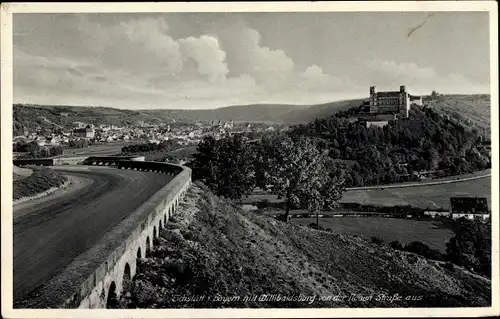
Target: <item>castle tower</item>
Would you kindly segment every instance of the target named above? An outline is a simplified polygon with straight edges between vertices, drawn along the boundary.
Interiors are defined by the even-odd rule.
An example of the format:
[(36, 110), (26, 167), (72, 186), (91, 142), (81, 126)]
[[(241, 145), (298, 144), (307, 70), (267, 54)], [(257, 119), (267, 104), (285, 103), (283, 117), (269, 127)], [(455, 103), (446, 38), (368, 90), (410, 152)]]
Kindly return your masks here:
[(371, 86), (370, 89), (370, 105), (369, 112), (372, 113), (377, 113), (378, 111), (377, 97), (375, 91), (375, 86)]
[(408, 118), (409, 114), (410, 103), (409, 99), (409, 95), (406, 91), (406, 86), (401, 84), (400, 88), (399, 101), (399, 113), (402, 118)]

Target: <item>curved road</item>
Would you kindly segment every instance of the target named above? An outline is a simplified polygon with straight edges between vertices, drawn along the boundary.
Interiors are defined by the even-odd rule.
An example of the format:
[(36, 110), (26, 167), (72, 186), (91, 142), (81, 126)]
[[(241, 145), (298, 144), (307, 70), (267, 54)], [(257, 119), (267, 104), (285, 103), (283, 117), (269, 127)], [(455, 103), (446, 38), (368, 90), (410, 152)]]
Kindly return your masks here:
[(47, 197), (31, 201), (29, 205), (16, 205), (13, 210), (14, 260), (14, 301), (22, 300), (27, 294), (62, 271), (73, 259), (91, 247), (107, 231), (124, 219), (173, 178), (171, 176), (155, 173), (100, 167), (80, 167), (69, 167), (59, 168), (58, 171), (73, 178), (79, 178), (87, 181), (83, 185), (61, 196), (55, 196), (49, 201)]

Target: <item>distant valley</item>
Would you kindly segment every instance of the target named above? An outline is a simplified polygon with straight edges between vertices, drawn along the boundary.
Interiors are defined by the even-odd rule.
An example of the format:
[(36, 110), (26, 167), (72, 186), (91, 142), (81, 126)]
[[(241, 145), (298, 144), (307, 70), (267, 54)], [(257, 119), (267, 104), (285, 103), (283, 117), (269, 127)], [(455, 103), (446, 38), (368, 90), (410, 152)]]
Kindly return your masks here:
[[(24, 127), (32, 131), (38, 127), (57, 127), (72, 128), (75, 121), (90, 122), (97, 124), (128, 125), (140, 121), (156, 123), (207, 121), (264, 122), (270, 123), (293, 124), (306, 123), (318, 118), (324, 118), (360, 105), (365, 100), (361, 99), (356, 99), (313, 105), (265, 104), (240, 105), (203, 110), (177, 110), (173, 109), (155, 110), (129, 110), (105, 107), (95, 107), (48, 105), (14, 104), (13, 109), (13, 125), (14, 135), (21, 135)], [(450, 116), (461, 120), (466, 124), (490, 131), (490, 95), (442, 95), (438, 100), (429, 102), (429, 106), (437, 109)]]

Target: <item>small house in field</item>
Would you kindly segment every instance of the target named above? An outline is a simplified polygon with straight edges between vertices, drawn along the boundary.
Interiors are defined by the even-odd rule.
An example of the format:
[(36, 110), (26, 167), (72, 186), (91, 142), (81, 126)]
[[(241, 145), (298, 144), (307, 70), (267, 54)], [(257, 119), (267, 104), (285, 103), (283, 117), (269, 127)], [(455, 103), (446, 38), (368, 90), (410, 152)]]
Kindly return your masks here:
[(490, 213), (488, 207), (487, 199), (483, 197), (450, 197), (450, 214), (453, 219), (464, 217), (468, 219), (476, 219), (476, 218), (484, 220), (490, 217)]
[(428, 216), (432, 218), (441, 217), (450, 217), (450, 213), (449, 211), (433, 210), (425, 210), (424, 213), (425, 216)]

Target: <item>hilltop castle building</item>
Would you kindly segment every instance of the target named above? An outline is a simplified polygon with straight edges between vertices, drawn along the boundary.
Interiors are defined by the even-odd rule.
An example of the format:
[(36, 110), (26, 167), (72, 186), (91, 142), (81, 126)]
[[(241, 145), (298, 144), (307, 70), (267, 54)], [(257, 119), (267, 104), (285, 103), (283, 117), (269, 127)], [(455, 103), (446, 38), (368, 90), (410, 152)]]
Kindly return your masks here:
[(400, 86), (400, 91), (395, 91), (375, 92), (375, 86), (371, 86), (370, 91), (369, 110), (370, 114), (394, 114), (398, 118), (407, 118), (409, 113), (410, 105), (410, 98), (405, 86)]
[(406, 86), (402, 85), (399, 91), (391, 91), (375, 92), (375, 86), (370, 86), (370, 95), (369, 100), (364, 103), (362, 110), (358, 115), (358, 119), (366, 123), (366, 127), (375, 126), (383, 127), (391, 121), (401, 119), (408, 118), (409, 114), (409, 109), (412, 104), (423, 105), (422, 101), (422, 97), (410, 95), (406, 90)]

